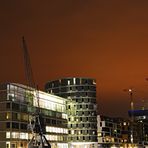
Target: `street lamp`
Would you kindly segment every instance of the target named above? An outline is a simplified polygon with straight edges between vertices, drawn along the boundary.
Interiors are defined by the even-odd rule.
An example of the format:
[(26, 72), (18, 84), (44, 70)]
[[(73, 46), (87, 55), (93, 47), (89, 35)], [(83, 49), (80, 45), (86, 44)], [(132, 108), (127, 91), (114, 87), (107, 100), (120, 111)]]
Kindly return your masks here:
[(133, 89), (129, 88), (131, 89), (125, 89), (123, 90), (129, 93), (130, 101), (131, 117), (131, 130), (130, 133), (131, 131), (130, 139), (133, 146), (134, 140), (134, 130), (133, 126), (134, 122), (134, 118), (133, 114), (134, 108), (133, 95)]

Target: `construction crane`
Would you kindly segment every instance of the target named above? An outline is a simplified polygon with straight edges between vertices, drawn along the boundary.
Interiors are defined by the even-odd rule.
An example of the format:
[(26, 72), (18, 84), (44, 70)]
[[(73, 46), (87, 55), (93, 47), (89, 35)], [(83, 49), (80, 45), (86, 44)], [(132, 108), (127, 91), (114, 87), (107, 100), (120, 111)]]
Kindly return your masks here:
[(36, 113), (33, 114), (33, 117), (30, 122), (29, 126), (31, 130), (32, 134), (32, 138), (28, 144), (28, 148), (51, 148), (51, 146), (46, 138), (44, 134), (45, 134), (45, 125), (40, 111), (39, 100), (39, 92), (34, 80), (33, 75), (30, 59), (29, 53), (27, 47), (27, 45), (25, 41), (24, 37), (22, 37), (22, 43), (24, 59), (25, 72), (25, 76), (27, 80), (27, 85), (34, 90), (37, 100), (37, 108)]

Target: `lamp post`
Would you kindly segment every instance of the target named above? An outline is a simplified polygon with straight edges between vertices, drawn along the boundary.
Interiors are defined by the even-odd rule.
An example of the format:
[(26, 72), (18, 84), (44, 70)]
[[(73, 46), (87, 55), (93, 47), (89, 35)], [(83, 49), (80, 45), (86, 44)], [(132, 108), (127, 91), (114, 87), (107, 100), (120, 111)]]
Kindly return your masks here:
[(131, 123), (130, 136), (130, 140), (133, 148), (134, 138), (134, 124), (133, 126), (134, 122), (134, 118), (133, 114), (134, 108), (133, 95), (133, 91), (130, 87), (130, 89), (125, 89), (123, 90), (129, 93), (130, 101), (131, 117)]

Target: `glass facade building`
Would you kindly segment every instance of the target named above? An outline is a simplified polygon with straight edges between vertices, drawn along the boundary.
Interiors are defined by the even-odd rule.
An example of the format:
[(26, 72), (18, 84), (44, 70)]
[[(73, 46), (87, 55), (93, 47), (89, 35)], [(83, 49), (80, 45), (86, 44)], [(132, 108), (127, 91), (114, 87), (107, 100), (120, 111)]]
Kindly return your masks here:
[[(37, 102), (37, 98), (36, 91), (33, 89), (23, 85), (14, 83), (8, 83), (4, 84), (0, 84), (0, 147), (3, 148), (27, 148), (27, 145), (29, 141), (32, 137), (31, 130), (29, 133), (28, 126), (29, 120), (31, 119), (33, 115), (37, 110), (38, 107)], [(67, 122), (66, 103), (66, 99), (56, 96), (40, 91), (38, 91), (39, 105), (40, 109), (43, 119), (46, 124), (46, 135), (45, 135), (50, 144), (51, 144), (52, 148), (66, 148), (68, 147), (67, 140), (68, 129), (67, 128)]]
[(97, 147), (97, 115), (96, 110), (97, 112), (96, 97), (96, 83), (95, 79), (87, 78), (79, 78), (75, 77), (73, 78), (65, 78), (47, 82), (45, 86), (45, 89), (48, 93), (60, 96), (64, 98), (67, 98), (67, 104), (68, 124), (68, 141), (71, 148), (79, 147), (80, 148), (86, 148)]

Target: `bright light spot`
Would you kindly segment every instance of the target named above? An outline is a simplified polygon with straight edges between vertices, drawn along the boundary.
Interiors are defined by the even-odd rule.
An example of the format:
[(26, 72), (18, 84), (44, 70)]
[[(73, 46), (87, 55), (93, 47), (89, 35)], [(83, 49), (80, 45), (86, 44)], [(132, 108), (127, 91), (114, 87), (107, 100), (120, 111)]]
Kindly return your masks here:
[(124, 122), (123, 124), (125, 127), (126, 123), (126, 122)]
[(132, 89), (129, 89), (129, 92), (132, 92)]

